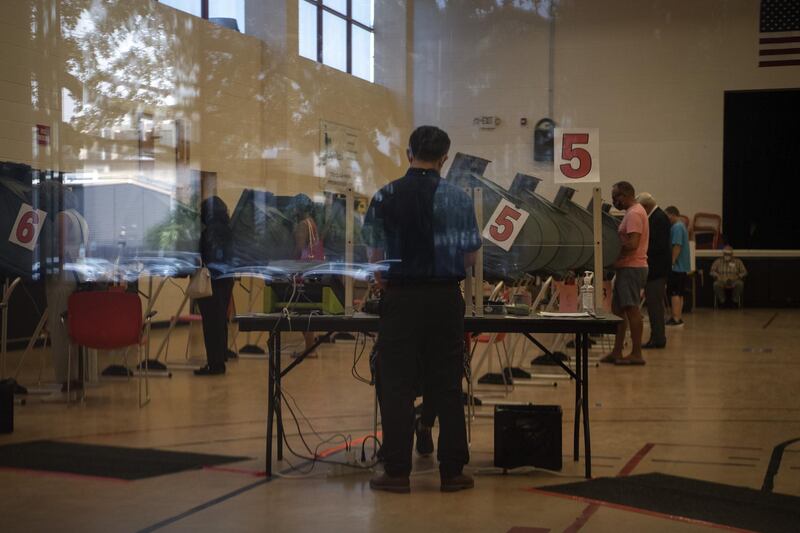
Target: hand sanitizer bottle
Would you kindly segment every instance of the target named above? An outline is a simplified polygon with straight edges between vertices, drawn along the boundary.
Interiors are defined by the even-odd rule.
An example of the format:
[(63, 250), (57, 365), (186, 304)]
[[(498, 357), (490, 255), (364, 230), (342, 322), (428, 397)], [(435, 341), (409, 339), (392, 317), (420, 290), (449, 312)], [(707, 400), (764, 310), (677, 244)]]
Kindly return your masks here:
[(580, 289), (580, 306), (582, 311), (589, 312), (594, 312), (595, 308), (594, 303), (594, 288), (592, 284), (593, 278), (593, 272), (587, 270), (584, 275)]

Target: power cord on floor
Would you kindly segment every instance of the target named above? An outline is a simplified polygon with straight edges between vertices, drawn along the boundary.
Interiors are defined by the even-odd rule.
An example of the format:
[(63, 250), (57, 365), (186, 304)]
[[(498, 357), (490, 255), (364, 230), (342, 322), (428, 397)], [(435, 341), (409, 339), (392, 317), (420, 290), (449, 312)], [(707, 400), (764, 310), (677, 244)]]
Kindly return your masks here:
[[(357, 333), (353, 354), (353, 364), (351, 370), (351, 375), (357, 380), (368, 385), (373, 385), (374, 383), (371, 379), (367, 379), (360, 375), (357, 366), (363, 356), (367, 342), (367, 336), (360, 333)], [(363, 338), (363, 340), (359, 351), (359, 338)]]

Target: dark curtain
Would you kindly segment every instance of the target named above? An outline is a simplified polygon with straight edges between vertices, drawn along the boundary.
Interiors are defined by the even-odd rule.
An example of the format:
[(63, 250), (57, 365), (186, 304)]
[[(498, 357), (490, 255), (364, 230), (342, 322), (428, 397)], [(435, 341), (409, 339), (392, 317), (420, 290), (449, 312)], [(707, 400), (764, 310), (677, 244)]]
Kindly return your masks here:
[(786, 90), (725, 92), (724, 115), (723, 217), (723, 231), (727, 241), (735, 248), (756, 249), (800, 249), (800, 89)]

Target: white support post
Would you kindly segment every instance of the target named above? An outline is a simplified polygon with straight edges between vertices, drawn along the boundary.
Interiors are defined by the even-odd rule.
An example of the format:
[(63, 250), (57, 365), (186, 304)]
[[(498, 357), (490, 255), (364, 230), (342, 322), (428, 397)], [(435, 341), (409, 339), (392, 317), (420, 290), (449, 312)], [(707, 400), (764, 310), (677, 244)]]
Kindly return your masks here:
[[(464, 282), (465, 316), (473, 316), (475, 312), (473, 294), (473, 286), (474, 282), (473, 273), (474, 268), (467, 268)], [(465, 188), (465, 191), (472, 199), (473, 195), (473, 190), (470, 188)]]
[(596, 316), (602, 314), (603, 308), (603, 283), (604, 279), (603, 272), (603, 247), (602, 238), (603, 234), (602, 211), (602, 196), (600, 187), (593, 187), (593, 222), (594, 244), (594, 287), (595, 293), (594, 297), (595, 311)]
[[(474, 292), (476, 316), (484, 316), (483, 293), (483, 283), (484, 279), (483, 264), (483, 246), (476, 252), (475, 269), (475, 283)], [(477, 224), (478, 228), (483, 228), (483, 201), (482, 188), (478, 187), (473, 189), (473, 200)]]
[[(352, 187), (347, 187), (346, 191), (345, 228), (346, 237), (345, 254), (345, 271), (349, 270), (353, 268), (353, 256), (354, 212), (354, 195)], [(345, 274), (345, 298), (344, 307), (346, 316), (352, 316), (354, 312), (353, 298), (353, 276)]]

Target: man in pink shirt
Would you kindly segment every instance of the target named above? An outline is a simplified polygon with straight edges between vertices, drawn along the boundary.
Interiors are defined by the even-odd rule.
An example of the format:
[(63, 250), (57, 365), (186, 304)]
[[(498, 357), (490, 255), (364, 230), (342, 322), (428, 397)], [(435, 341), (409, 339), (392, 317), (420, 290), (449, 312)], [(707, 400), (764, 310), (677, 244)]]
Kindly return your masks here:
[[(643, 324), (640, 309), (641, 292), (645, 287), (648, 273), (647, 252), (649, 240), (649, 223), (646, 211), (635, 199), (635, 191), (632, 185), (625, 181), (620, 181), (612, 187), (612, 201), (615, 208), (626, 211), (618, 231), (622, 246), (620, 254), (614, 265), (616, 273), (612, 303), (614, 313), (626, 319), (618, 326), (613, 350), (600, 361), (620, 365), (645, 365), (642, 355), (642, 340)], [(629, 324), (631, 330), (632, 346), (630, 354), (624, 357), (622, 353), (626, 330)]]

